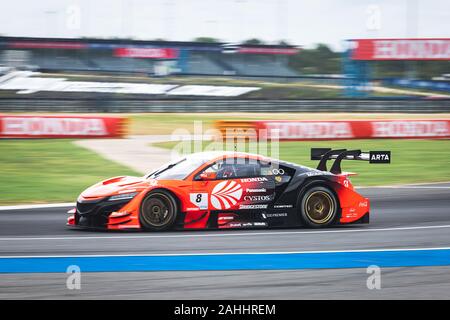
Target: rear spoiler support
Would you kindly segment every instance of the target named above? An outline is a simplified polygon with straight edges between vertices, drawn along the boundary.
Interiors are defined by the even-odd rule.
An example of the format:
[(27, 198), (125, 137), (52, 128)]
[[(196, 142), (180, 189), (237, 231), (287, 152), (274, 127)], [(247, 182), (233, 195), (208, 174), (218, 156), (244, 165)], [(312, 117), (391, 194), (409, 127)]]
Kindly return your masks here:
[(331, 159), (335, 159), (335, 160), (331, 168), (330, 172), (334, 174), (342, 174), (341, 163), (342, 160), (353, 160), (368, 161), (371, 163), (390, 163), (391, 155), (391, 151), (375, 151), (363, 152), (360, 150), (356, 150), (338, 149), (334, 150), (330, 148), (311, 148), (311, 160), (320, 160), (316, 170), (327, 171), (327, 161)]

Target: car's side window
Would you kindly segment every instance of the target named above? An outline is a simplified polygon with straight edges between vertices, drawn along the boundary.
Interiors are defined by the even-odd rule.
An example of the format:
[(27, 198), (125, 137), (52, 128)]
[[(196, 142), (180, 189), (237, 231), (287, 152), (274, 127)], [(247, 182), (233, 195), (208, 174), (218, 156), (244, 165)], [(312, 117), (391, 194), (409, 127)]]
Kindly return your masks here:
[(261, 167), (259, 162), (250, 160), (242, 163), (238, 163), (234, 164), (235, 168), (236, 176), (237, 178), (256, 177), (260, 176), (261, 174)]
[(220, 160), (216, 162), (207, 168), (197, 175), (198, 178), (203, 173), (211, 177), (214, 177), (215, 180), (239, 178), (256, 177), (261, 175), (261, 164), (257, 161), (241, 158), (236, 159), (230, 159)]
[(286, 183), (290, 181), (295, 171), (288, 167), (275, 162), (269, 163), (265, 162), (261, 162), (261, 176), (272, 177), (274, 178), (276, 184), (282, 184)]
[(218, 178), (218, 171), (219, 173), (222, 169), (224, 164), (223, 165), (223, 160), (218, 160), (220, 161), (217, 161), (200, 172), (195, 176), (195, 180), (201, 180), (201, 176), (204, 175), (208, 177), (213, 180), (221, 179), (222, 178)]

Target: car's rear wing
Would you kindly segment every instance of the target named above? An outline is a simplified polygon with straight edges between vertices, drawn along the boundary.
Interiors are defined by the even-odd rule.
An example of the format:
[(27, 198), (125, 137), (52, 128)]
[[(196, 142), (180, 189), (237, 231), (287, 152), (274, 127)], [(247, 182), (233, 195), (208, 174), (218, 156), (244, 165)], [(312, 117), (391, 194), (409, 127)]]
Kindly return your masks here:
[(360, 150), (334, 149), (328, 148), (311, 148), (311, 160), (320, 160), (317, 169), (323, 171), (327, 171), (327, 161), (331, 159), (335, 159), (335, 160), (330, 170), (331, 173), (336, 174), (342, 174), (341, 165), (341, 160), (355, 160), (368, 161), (371, 163), (390, 163), (391, 155), (391, 151), (375, 151), (363, 152)]

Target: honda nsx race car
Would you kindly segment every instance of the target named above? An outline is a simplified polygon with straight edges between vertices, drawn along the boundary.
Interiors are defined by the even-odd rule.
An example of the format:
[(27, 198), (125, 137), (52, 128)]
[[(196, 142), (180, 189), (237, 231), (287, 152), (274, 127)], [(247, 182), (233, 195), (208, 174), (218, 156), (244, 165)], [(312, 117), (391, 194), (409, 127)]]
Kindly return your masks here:
[[(219, 229), (288, 227), (303, 226), (317, 228), (338, 224), (361, 223), (369, 223), (370, 200), (356, 193), (349, 179), (349, 174), (341, 171), (341, 160), (369, 160), (373, 162), (386, 162), (386, 158), (381, 159), (379, 154), (363, 153), (359, 150), (334, 150), (321, 148), (311, 150), (311, 159), (320, 160), (317, 169), (253, 154), (230, 152), (202, 152), (183, 157), (158, 169), (143, 177), (119, 176), (98, 183), (83, 191), (77, 200), (76, 207), (69, 211), (70, 215), (66, 225), (73, 227), (114, 230), (137, 229), (156, 231), (171, 229)], [(331, 159), (335, 159), (331, 169), (327, 171), (327, 162)]]

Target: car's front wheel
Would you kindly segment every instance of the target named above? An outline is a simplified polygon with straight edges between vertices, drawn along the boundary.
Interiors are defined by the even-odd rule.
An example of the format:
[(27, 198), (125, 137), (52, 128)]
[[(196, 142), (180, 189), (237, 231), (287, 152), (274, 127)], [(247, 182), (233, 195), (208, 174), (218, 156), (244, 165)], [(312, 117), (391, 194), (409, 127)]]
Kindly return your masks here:
[(315, 228), (326, 227), (334, 223), (336, 219), (338, 211), (338, 203), (335, 195), (330, 189), (320, 186), (316, 186), (306, 191), (302, 198), (300, 212), (302, 219), (307, 226)]
[(177, 216), (178, 208), (176, 199), (168, 192), (164, 190), (156, 190), (150, 192), (142, 201), (140, 209), (140, 222), (144, 230), (159, 231), (166, 230), (173, 226)]

